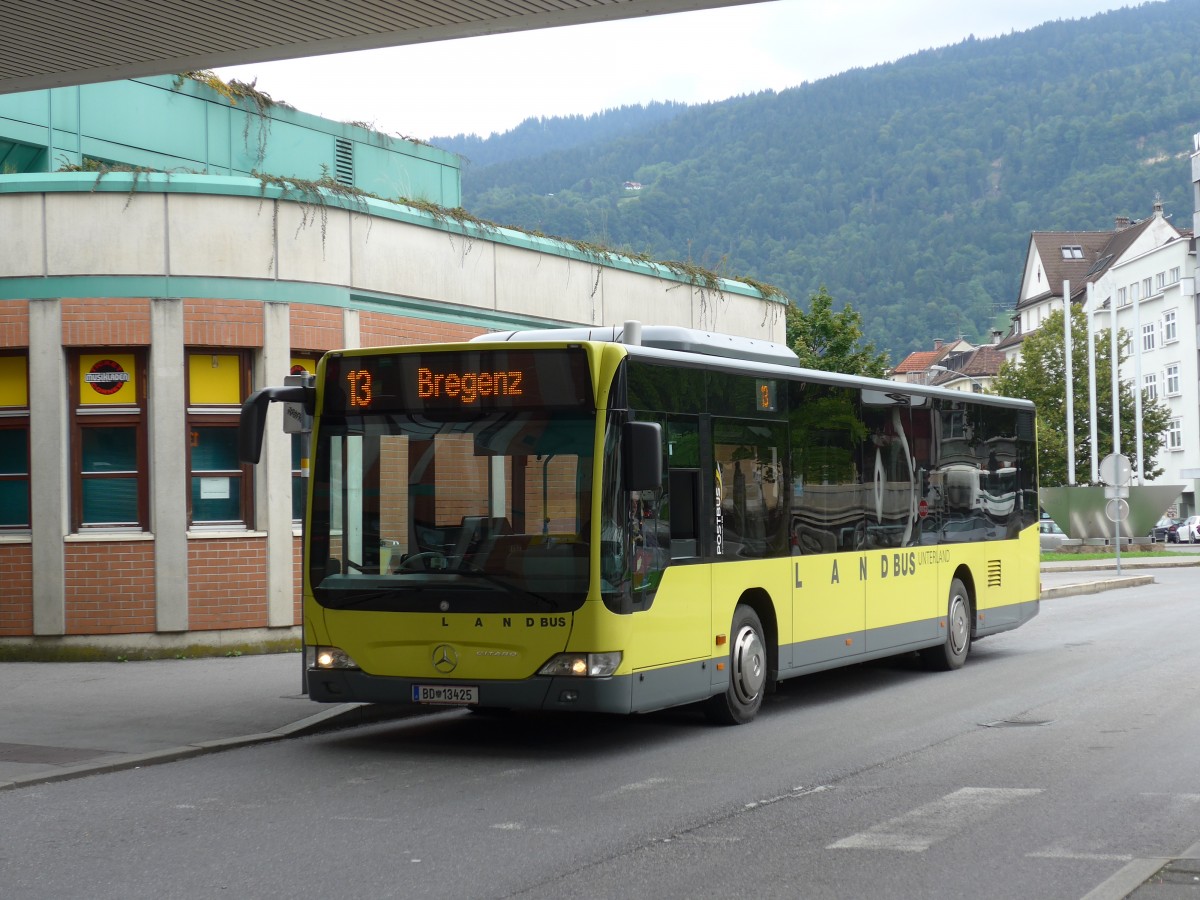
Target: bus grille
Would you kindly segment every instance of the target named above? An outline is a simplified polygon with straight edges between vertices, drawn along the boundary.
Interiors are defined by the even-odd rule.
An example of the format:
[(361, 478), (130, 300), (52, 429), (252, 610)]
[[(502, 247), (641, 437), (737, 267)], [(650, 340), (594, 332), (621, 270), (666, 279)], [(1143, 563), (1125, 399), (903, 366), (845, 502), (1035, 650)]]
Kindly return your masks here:
[(1000, 560), (990, 560), (988, 563), (988, 571), (987, 580), (989, 588), (998, 588), (1002, 586), (1002, 566)]

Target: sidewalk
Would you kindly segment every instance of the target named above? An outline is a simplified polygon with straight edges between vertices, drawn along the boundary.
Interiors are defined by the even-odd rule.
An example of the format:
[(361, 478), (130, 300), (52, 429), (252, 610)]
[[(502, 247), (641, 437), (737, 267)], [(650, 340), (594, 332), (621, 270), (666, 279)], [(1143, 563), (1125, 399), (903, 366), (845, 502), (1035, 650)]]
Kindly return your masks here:
[(1200, 556), (1180, 554), (1177, 558), (1122, 558), (1118, 574), (1115, 559), (1050, 562), (1041, 563), (1042, 600), (1093, 593), (1119, 588), (1148, 584), (1154, 582), (1153, 569), (1195, 567), (1200, 566)]
[[(301, 694), (300, 654), (271, 655), (117, 663), (0, 663), (5, 689), (0, 694), (0, 790), (168, 761), (239, 746), (280, 739), (402, 715), (412, 711), (361, 704), (318, 705)], [(1049, 563), (1042, 567), (1043, 600), (1151, 583), (1154, 575), (1146, 569), (1178, 565), (1200, 565), (1200, 557), (1182, 557), (1178, 560), (1124, 560), (1119, 577), (1111, 562)]]
[(216, 751), (374, 721), (400, 714), (396, 709), (360, 704), (317, 705), (301, 693), (301, 655), (287, 654), (130, 662), (68, 663), (0, 662), (4, 688), (0, 696), (0, 790), (165, 762)]

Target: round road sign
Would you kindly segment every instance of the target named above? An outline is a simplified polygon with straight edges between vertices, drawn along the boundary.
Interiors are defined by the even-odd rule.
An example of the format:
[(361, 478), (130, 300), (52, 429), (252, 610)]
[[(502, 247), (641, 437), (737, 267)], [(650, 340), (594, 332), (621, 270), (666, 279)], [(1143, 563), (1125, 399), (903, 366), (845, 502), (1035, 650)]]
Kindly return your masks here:
[(1123, 521), (1128, 517), (1129, 505), (1127, 500), (1118, 498), (1109, 500), (1106, 505), (1106, 514), (1108, 519), (1114, 522)]

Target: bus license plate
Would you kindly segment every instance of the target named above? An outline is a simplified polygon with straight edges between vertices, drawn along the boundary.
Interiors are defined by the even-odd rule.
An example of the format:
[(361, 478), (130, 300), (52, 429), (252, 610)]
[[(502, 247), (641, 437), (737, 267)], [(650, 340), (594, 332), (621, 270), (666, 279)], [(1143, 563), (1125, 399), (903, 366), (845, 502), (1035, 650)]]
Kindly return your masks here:
[(412, 702), (432, 704), (455, 705), (473, 705), (478, 703), (478, 686), (470, 686), (424, 685), (414, 684), (412, 688)]

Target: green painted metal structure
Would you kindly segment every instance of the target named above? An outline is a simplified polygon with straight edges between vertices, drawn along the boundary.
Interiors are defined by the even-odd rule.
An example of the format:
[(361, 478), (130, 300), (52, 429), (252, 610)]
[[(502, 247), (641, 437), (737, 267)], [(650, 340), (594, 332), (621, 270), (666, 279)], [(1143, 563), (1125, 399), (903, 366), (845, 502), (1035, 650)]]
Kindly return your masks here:
[(185, 77), (164, 76), (5, 95), (0, 95), (0, 174), (47, 173), (92, 162), (178, 173), (242, 176), (258, 173), (314, 181), (327, 176), (344, 185), (386, 199), (419, 200), (450, 208), (461, 206), (460, 162), (456, 155), (422, 144), (380, 133), (359, 125), (335, 122), (251, 95), (227, 96), (204, 83)]

